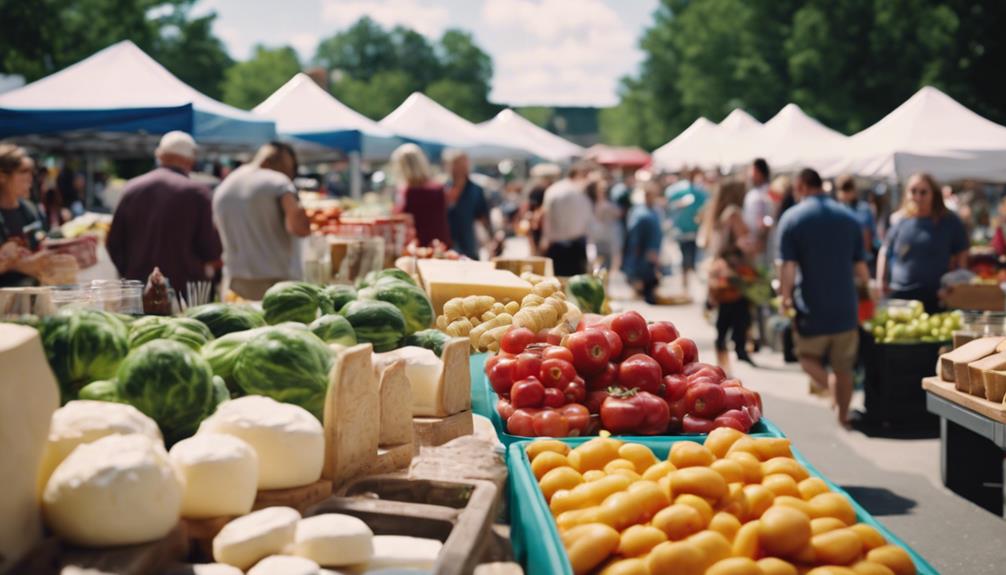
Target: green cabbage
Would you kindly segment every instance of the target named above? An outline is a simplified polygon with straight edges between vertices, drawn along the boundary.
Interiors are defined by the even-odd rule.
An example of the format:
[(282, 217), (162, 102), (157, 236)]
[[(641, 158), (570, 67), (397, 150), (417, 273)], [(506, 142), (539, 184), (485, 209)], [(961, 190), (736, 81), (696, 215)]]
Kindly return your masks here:
[(194, 434), (200, 422), (215, 410), (217, 396), (214, 390), (213, 373), (209, 365), (197, 352), (178, 342), (166, 340), (158, 340), (143, 345), (132, 351), (118, 369), (119, 389), (122, 399), (153, 419), (157, 422), (168, 445)]
[(196, 351), (200, 350), (205, 344), (213, 339), (213, 335), (207, 326), (198, 320), (187, 318), (179, 318), (156, 316), (148, 316), (135, 321), (129, 331), (129, 349), (134, 349), (148, 342), (159, 339), (165, 339), (179, 342), (184, 344)]
[(114, 315), (98, 310), (64, 308), (53, 315), (42, 319), (40, 326), (40, 332), (47, 359), (60, 385), (62, 402), (66, 402), (76, 398), (81, 387), (93, 381), (113, 378), (120, 364), (128, 353), (127, 328)]
[(347, 319), (353, 327), (358, 342), (372, 343), (375, 352), (384, 352), (396, 349), (405, 335), (406, 325), (406, 320), (399, 308), (388, 302), (376, 300), (356, 300), (348, 303), (338, 312)]
[(375, 300), (387, 302), (399, 309), (405, 320), (405, 335), (410, 335), (415, 332), (429, 328), (432, 324), (435, 316), (431, 302), (424, 291), (416, 285), (399, 280), (388, 281), (380, 280), (371, 287), (361, 290), (358, 294), (359, 300)]
[(261, 313), (250, 306), (218, 303), (211, 303), (188, 309), (185, 316), (197, 320), (206, 325), (214, 337), (218, 338), (231, 333), (248, 330), (266, 325)]
[(583, 313), (601, 313), (606, 296), (603, 284), (600, 279), (595, 276), (584, 274), (571, 276), (567, 283), (567, 293), (580, 309)]
[(288, 321), (295, 321), (306, 324), (311, 323), (321, 314), (331, 313), (335, 311), (330, 300), (318, 286), (304, 282), (285, 281), (277, 283), (266, 291), (262, 302), (266, 323), (274, 325)]
[(78, 395), (78, 399), (113, 402), (123, 403), (116, 380), (99, 380), (90, 383), (81, 388)]
[(355, 345), (357, 341), (353, 327), (345, 317), (335, 314), (327, 314), (320, 317), (308, 326), (312, 332), (325, 342), (331, 344), (336, 344), (348, 346)]

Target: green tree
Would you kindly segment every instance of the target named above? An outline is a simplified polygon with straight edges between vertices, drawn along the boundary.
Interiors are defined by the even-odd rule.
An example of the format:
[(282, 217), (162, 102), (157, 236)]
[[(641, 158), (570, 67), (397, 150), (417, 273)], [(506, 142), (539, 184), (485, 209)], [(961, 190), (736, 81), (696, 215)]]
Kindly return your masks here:
[(399, 26), (393, 29), (390, 34), (394, 49), (394, 65), (391, 69), (408, 72), (410, 92), (421, 91), (442, 76), (443, 70), (435, 48), (425, 36), (413, 30)]
[(389, 70), (376, 73), (369, 81), (360, 80), (349, 77), (345, 77), (333, 84), (333, 92), (335, 96), (348, 106), (371, 119), (378, 120), (382, 118), (392, 111), (405, 100), (412, 91), (413, 78), (403, 71), (399, 70)]
[(235, 64), (226, 72), (223, 88), (224, 102), (240, 108), (249, 109), (260, 103), (300, 71), (301, 67), (295, 50), (289, 46), (272, 49), (259, 45), (255, 49), (255, 55), (249, 60)]
[(519, 114), (533, 123), (540, 127), (547, 128), (553, 114), (553, 108), (545, 106), (525, 106), (515, 109)]
[(212, 32), (212, 25), (217, 15), (213, 14), (190, 20), (185, 13), (179, 12), (172, 15), (170, 23), (156, 43), (153, 51), (157, 60), (176, 75), (181, 80), (201, 92), (215, 99), (223, 99), (223, 75), (234, 63), (221, 42)]
[(317, 48), (315, 62), (331, 71), (337, 71), (353, 79), (367, 81), (379, 72), (397, 68), (397, 62), (395, 46), (391, 35), (371, 19), (364, 17), (346, 30), (322, 41)]

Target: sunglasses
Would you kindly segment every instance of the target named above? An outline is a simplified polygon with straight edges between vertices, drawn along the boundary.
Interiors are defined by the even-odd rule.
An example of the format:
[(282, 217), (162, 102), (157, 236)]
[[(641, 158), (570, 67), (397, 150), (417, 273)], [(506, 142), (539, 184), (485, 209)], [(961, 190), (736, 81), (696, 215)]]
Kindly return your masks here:
[(932, 192), (927, 188), (913, 187), (908, 190), (908, 194), (917, 195), (926, 195)]

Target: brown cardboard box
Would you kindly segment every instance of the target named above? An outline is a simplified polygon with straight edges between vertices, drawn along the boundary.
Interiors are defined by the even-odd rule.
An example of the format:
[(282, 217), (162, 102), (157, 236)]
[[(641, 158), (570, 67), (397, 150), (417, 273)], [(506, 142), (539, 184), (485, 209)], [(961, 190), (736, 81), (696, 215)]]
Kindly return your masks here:
[(1006, 311), (1006, 296), (1003, 291), (998, 285), (982, 284), (964, 284), (948, 287), (943, 297), (947, 308), (986, 311)]

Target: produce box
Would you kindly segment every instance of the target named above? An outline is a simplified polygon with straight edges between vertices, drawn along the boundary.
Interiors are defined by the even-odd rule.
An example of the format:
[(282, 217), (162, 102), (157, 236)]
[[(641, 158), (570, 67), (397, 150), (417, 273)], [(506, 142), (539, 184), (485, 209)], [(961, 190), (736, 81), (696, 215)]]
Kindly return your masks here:
[(1006, 311), (1006, 297), (999, 285), (989, 284), (963, 284), (948, 287), (943, 300), (947, 307), (956, 309), (990, 311)]
[[(472, 386), (473, 390), (473, 398), (472, 403), (474, 412), (489, 418), (492, 422), (500, 440), (506, 447), (518, 442), (528, 440), (532, 438), (507, 434), (505, 425), (495, 407), (498, 400), (498, 396), (491, 387), (486, 376), (483, 373), (476, 379), (473, 372)], [(748, 434), (757, 437), (785, 437), (784, 433), (764, 416), (749, 430)], [(672, 437), (691, 438), (703, 438), (704, 434), (683, 434)], [(617, 436), (627, 441), (635, 441), (639, 439), (651, 439), (647, 437), (627, 436)], [(482, 399), (477, 399), (480, 395)]]
[(495, 257), (491, 259), (495, 264), (497, 269), (507, 270), (512, 272), (517, 275), (526, 272), (530, 272), (538, 275), (547, 276), (554, 276), (553, 263), (551, 258), (539, 256), (530, 256), (523, 258), (515, 258)]
[[(527, 575), (547, 574), (552, 575), (572, 575), (572, 569), (548, 505), (538, 485), (525, 450), (532, 441), (519, 441), (509, 446), (507, 464), (510, 478), (508, 492), (511, 520), (511, 536), (515, 559), (524, 565)], [(795, 448), (791, 448), (794, 458), (807, 469), (811, 476), (821, 478), (832, 491), (842, 494), (850, 500), (859, 521), (875, 528), (891, 543), (901, 546), (911, 555), (919, 575), (938, 575), (937, 571), (918, 554), (876, 520), (846, 492), (823, 476)], [(700, 441), (696, 438), (681, 437), (677, 438), (623, 438), (628, 441), (642, 444), (651, 449), (658, 459), (665, 460), (672, 445), (680, 441)], [(562, 441), (574, 448), (590, 438), (563, 438)]]
[(905, 424), (935, 422), (935, 418), (927, 412), (925, 392), (918, 384), (922, 379), (932, 375), (942, 347), (950, 342), (878, 343), (871, 332), (863, 331), (861, 335), (860, 353), (864, 367), (864, 400), (867, 417), (871, 420)]

